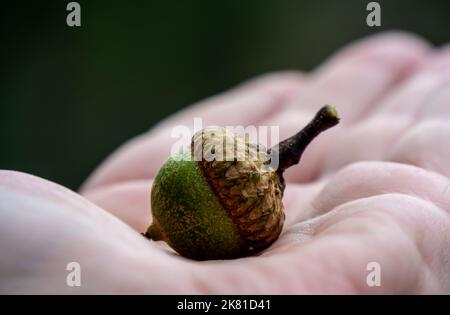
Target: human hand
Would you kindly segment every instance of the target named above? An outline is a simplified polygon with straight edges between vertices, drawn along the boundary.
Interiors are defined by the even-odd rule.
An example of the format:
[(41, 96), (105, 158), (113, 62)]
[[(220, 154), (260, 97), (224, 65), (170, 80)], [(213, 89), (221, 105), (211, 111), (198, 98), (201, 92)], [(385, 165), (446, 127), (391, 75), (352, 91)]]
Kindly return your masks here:
[[(448, 90), (450, 75), (450, 53), (448, 49), (432, 50), (419, 39), (403, 34), (387, 34), (358, 42), (340, 52), (314, 72), (308, 74), (292, 73), (273, 74), (250, 82), (222, 95), (206, 100), (171, 117), (149, 132), (127, 143), (110, 157), (86, 182), (79, 195), (60, 186), (30, 175), (8, 171), (0, 171), (0, 292), (37, 293), (306, 293), (450, 293), (450, 145), (450, 94)], [(170, 153), (172, 127), (180, 124), (191, 126), (193, 117), (202, 117), (205, 125), (280, 125), (280, 139), (293, 134), (308, 122), (318, 108), (325, 103), (335, 104), (342, 119), (340, 125), (324, 133), (309, 146), (299, 164), (286, 172), (287, 187), (284, 198), (286, 222), (280, 239), (259, 256), (231, 260), (196, 262), (180, 257), (163, 244), (148, 241), (140, 235), (151, 222), (150, 201), (151, 180)], [(66, 282), (66, 265), (73, 260), (81, 264), (82, 282), (80, 287), (67, 287)], [(366, 282), (367, 266), (372, 261), (381, 265), (381, 286), (369, 287)]]

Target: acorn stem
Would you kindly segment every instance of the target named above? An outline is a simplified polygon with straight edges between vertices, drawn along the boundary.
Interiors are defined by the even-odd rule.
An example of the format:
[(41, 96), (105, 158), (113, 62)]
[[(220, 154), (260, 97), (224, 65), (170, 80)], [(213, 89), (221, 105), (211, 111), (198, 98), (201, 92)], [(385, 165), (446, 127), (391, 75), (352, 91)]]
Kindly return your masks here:
[(282, 141), (278, 145), (278, 149), (272, 148), (271, 151), (272, 154), (277, 152), (278, 150), (279, 166), (277, 171), (280, 175), (289, 167), (298, 163), (305, 149), (318, 134), (338, 124), (339, 122), (339, 118), (336, 109), (330, 105), (325, 105), (320, 109), (312, 120), (301, 130), (296, 134)]

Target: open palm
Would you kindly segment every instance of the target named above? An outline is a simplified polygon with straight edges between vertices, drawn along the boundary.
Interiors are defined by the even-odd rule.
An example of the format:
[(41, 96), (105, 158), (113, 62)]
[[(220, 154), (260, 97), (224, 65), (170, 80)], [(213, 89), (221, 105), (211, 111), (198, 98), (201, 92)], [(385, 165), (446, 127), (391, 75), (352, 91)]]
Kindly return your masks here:
[[(450, 293), (450, 50), (443, 48), (436, 50), (411, 35), (391, 33), (361, 41), (341, 51), (313, 72), (306, 74), (292, 72), (273, 74), (248, 82), (227, 93), (214, 97), (174, 115), (147, 133), (130, 141), (113, 154), (84, 184), (80, 194), (34, 176), (11, 171), (0, 171), (0, 292), (7, 293), (266, 293)], [(193, 117), (202, 117), (205, 125), (280, 125), (280, 138), (292, 135), (307, 123), (324, 103), (335, 104), (342, 119), (339, 126), (326, 132), (310, 145), (299, 164), (286, 172), (287, 186), (284, 199), (286, 222), (281, 238), (259, 256), (231, 260), (197, 262), (182, 258), (162, 243), (150, 242), (140, 235), (151, 222), (150, 195), (152, 179), (170, 152), (174, 140), (170, 134), (174, 125), (192, 126)], [(81, 267), (81, 287), (71, 287), (66, 284), (68, 262), (78, 262)], [(369, 286), (366, 280), (373, 262), (380, 267), (380, 286)]]

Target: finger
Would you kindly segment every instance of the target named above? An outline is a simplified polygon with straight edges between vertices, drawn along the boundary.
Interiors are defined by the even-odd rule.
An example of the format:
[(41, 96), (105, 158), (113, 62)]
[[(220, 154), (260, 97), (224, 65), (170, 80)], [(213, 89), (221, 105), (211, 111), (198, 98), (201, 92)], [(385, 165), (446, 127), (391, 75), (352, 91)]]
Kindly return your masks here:
[(331, 156), (324, 163), (321, 174), (330, 174), (352, 163), (360, 161), (387, 160), (391, 153), (393, 147), (404, 133), (411, 125), (412, 117), (404, 116), (382, 116), (375, 119), (370, 119), (366, 120), (361, 123), (350, 126), (337, 134), (335, 138), (330, 142), (328, 155)]
[(426, 59), (416, 73), (406, 81), (393, 93), (380, 104), (374, 113), (374, 117), (384, 115), (408, 116), (419, 117), (422, 111), (429, 112), (431, 108), (426, 108), (436, 95), (447, 89), (450, 79), (450, 49), (445, 49), (436, 51)]
[(359, 121), (370, 110), (375, 106), (381, 98), (394, 88), (396, 84), (410, 74), (425, 57), (429, 50), (429, 46), (421, 39), (411, 35), (400, 33), (385, 33), (385, 34), (373, 36), (355, 43), (333, 58), (310, 75), (304, 87), (293, 100), (290, 105), (303, 113), (313, 114), (318, 106), (328, 103), (334, 104), (338, 108), (343, 125)]
[(445, 120), (450, 121), (450, 105), (449, 107), (450, 99), (450, 80), (445, 81), (442, 85), (433, 95), (430, 95), (430, 98), (425, 105), (421, 108), (418, 119), (421, 120), (434, 119)]
[(261, 81), (255, 80), (238, 89), (210, 99), (203, 102), (184, 111), (163, 123), (152, 132), (138, 136), (121, 147), (106, 160), (91, 176), (82, 187), (82, 191), (86, 191), (95, 187), (121, 181), (145, 179), (153, 177), (161, 165), (171, 155), (171, 148), (177, 140), (172, 135), (172, 128), (176, 125), (185, 125), (193, 134), (193, 117), (202, 117), (202, 126), (215, 125), (230, 126), (255, 124), (260, 120), (280, 110), (285, 101), (301, 84), (301, 78), (294, 73), (286, 73), (263, 77)]
[(285, 71), (266, 74), (244, 82), (231, 90), (209, 98), (180, 111), (171, 116), (156, 126), (155, 130), (163, 129), (168, 127), (171, 128), (176, 125), (192, 125), (194, 117), (200, 117), (205, 126), (212, 125), (224, 126), (231, 125), (241, 125), (245, 126), (250, 125), (254, 125), (266, 117), (271, 115), (281, 110), (287, 100), (302, 87), (304, 81), (304, 77), (302, 73), (298, 71)]
[(450, 100), (450, 43), (448, 45), (436, 51), (433, 56), (426, 65), (431, 70), (436, 69), (441, 71), (444, 77), (441, 82), (441, 83), (433, 92), (426, 101), (426, 105), (422, 106), (419, 111), (418, 117), (420, 120), (433, 119), (437, 119), (446, 120), (450, 119), (450, 106), (448, 105)]
[[(300, 165), (287, 171), (285, 176), (287, 181), (304, 182), (311, 181), (318, 177), (327, 161), (329, 156), (333, 157), (335, 153), (329, 153), (329, 148), (334, 147), (340, 151), (346, 150), (334, 143), (339, 136), (345, 142), (349, 133), (347, 127), (356, 121), (362, 119), (393, 86), (411, 72), (424, 57), (428, 47), (420, 40), (411, 36), (396, 34), (389, 34), (375, 37), (356, 44), (341, 55), (334, 58), (338, 60), (326, 64), (310, 77), (288, 108), (267, 120), (263, 124), (280, 126), (280, 138), (285, 138), (295, 133), (308, 122), (322, 104), (329, 103), (336, 105), (341, 119), (341, 125), (326, 132), (313, 142), (304, 153)], [(395, 126), (397, 129), (388, 131), (394, 137), (399, 127)], [(383, 147), (382, 140), (375, 140)], [(346, 156), (352, 156), (350, 152)]]
[(314, 210), (311, 206), (312, 202), (318, 195), (325, 185), (326, 181), (325, 180), (315, 181), (316, 182), (302, 184), (292, 183), (286, 186), (285, 192), (283, 196), (283, 203), (286, 215), (284, 226), (284, 230), (288, 229), (292, 225), (311, 217), (314, 211)]
[(450, 180), (443, 176), (423, 170), (414, 166), (402, 164), (386, 162), (360, 162), (349, 165), (336, 174), (324, 188), (313, 202), (313, 206), (315, 210), (315, 215), (320, 215), (352, 200), (369, 197), (381, 194), (394, 193), (398, 193), (416, 196), (423, 199), (428, 200), (450, 213)]
[(418, 71), (396, 90), (382, 101), (379, 107), (371, 117), (357, 124), (346, 127), (342, 133), (337, 134), (334, 140), (330, 145), (330, 155), (334, 159), (328, 159), (324, 166), (324, 172), (331, 172), (355, 161), (368, 160), (390, 160), (392, 156), (392, 149), (404, 134), (419, 135), (408, 130), (415, 129), (415, 125), (423, 120), (432, 119), (445, 120), (450, 114), (448, 86), (450, 86), (450, 50), (437, 50), (430, 58), (426, 60)]
[(405, 133), (393, 146), (388, 159), (400, 163), (406, 163), (418, 166), (431, 171), (437, 172), (450, 178), (450, 147), (449, 143), (450, 135), (450, 120), (445, 121), (441, 120), (426, 120)]

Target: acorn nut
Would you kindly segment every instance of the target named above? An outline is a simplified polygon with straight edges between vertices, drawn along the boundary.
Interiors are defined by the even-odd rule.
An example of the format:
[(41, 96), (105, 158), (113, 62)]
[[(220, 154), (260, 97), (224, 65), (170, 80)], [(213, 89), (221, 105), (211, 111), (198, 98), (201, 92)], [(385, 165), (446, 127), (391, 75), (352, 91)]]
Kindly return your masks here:
[[(282, 200), (285, 184), (283, 173), (287, 168), (298, 163), (305, 148), (319, 133), (339, 123), (339, 118), (334, 107), (326, 104), (318, 112), (311, 122), (296, 134), (268, 150), (223, 128), (215, 127), (203, 129), (194, 134), (190, 150), (169, 158), (162, 166), (154, 180), (151, 193), (152, 222), (144, 236), (155, 241), (163, 240), (181, 255), (195, 260), (228, 259), (255, 254), (269, 247), (280, 235), (285, 217)], [(276, 170), (272, 165), (278, 164)]]

